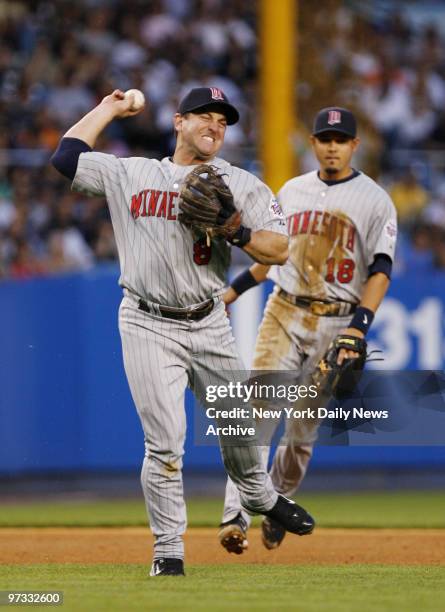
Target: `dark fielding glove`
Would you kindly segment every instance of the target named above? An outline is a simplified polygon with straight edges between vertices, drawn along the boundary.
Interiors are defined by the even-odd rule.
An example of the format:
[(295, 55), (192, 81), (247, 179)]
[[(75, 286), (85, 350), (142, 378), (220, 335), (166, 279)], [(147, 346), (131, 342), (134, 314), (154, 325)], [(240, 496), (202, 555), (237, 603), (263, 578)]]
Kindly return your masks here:
[(241, 216), (234, 205), (232, 193), (215, 166), (202, 164), (192, 170), (186, 177), (179, 196), (179, 211), (178, 219), (181, 223), (190, 228), (199, 236), (207, 235), (208, 239), (213, 237), (220, 236), (228, 240), (239, 230), (241, 223)]
[[(317, 366), (312, 377), (319, 390), (319, 395), (322, 393), (339, 399), (343, 399), (352, 393), (357, 385), (366, 362), (367, 358), (367, 344), (365, 339), (345, 334), (339, 334), (330, 345), (326, 353)], [(341, 349), (349, 350), (358, 353), (358, 357), (354, 358), (345, 358), (340, 366), (337, 362), (338, 355)]]

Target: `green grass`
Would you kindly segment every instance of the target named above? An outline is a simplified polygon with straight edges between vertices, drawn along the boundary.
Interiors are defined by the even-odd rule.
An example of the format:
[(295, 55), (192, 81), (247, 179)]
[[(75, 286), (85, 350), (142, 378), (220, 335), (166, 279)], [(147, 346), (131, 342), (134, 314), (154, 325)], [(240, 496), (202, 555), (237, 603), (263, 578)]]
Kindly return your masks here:
[(52, 565), (0, 566), (0, 590), (64, 590), (63, 611), (91, 610), (98, 611), (142, 610), (186, 612), (193, 610), (236, 611), (359, 612), (442, 612), (445, 608), (445, 585), (443, 568), (350, 565), (338, 567), (242, 565), (230, 566), (191, 566), (187, 568), (187, 577), (170, 577), (148, 579), (146, 565), (106, 565), (88, 566), (65, 564)]
[[(306, 494), (298, 496), (297, 501), (307, 508), (315, 517), (319, 526), (325, 527), (406, 528), (445, 528), (445, 492), (405, 492), (385, 492), (349, 493), (335, 494)], [(145, 507), (141, 496), (135, 500), (118, 500), (40, 503), (4, 504), (0, 507), (0, 527), (11, 526), (140, 526), (146, 525)], [(222, 507), (222, 499), (195, 498), (187, 501), (189, 526), (213, 527), (219, 523)]]
[[(64, 590), (64, 611), (86, 610), (110, 612), (136, 610), (187, 612), (193, 610), (219, 612), (224, 611), (371, 612), (442, 612), (445, 608), (445, 567), (364, 565), (320, 566), (255, 565), (247, 563), (240, 565), (191, 565), (186, 567), (187, 578), (147, 578), (147, 565), (125, 564), (78, 565), (74, 564), (0, 565), (0, 590)], [(445, 493), (435, 492), (372, 493), (306, 494), (298, 497), (298, 501), (309, 508), (322, 527), (444, 527)], [(146, 525), (145, 508), (142, 498), (135, 500), (86, 501), (57, 503), (4, 504), (0, 509), (0, 526), (105, 526)], [(216, 526), (220, 519), (222, 500), (201, 498), (188, 500), (189, 526)]]

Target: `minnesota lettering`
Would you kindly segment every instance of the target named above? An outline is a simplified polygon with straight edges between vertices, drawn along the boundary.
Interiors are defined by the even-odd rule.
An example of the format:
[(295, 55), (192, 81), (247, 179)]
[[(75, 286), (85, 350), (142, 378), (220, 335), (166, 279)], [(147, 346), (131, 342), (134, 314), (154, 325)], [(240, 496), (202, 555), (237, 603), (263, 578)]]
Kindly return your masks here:
[(163, 217), (172, 221), (176, 220), (175, 207), (175, 199), (180, 195), (176, 192), (172, 192), (150, 189), (145, 189), (136, 194), (131, 195), (130, 211), (134, 219), (141, 217)]
[(347, 248), (350, 252), (354, 252), (356, 231), (352, 222), (347, 219), (325, 211), (315, 210), (309, 210), (296, 213), (287, 218), (287, 224), (289, 236), (293, 236), (305, 234), (325, 236), (332, 242), (337, 242), (338, 246)]

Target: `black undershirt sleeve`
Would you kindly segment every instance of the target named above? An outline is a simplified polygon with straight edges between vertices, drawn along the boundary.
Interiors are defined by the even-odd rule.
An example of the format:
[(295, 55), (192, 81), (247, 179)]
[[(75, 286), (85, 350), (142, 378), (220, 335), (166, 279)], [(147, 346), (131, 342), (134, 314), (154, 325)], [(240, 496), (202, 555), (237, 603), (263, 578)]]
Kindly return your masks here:
[(392, 265), (392, 261), (390, 257), (385, 254), (380, 253), (375, 256), (373, 263), (368, 267), (368, 272), (369, 272), (368, 276), (371, 276), (376, 273), (380, 272), (386, 275), (391, 280)]
[(92, 148), (82, 140), (76, 138), (64, 137), (61, 140), (56, 150), (50, 160), (53, 166), (63, 175), (72, 180), (74, 179), (77, 170), (78, 160), (81, 153), (86, 152), (91, 152)]

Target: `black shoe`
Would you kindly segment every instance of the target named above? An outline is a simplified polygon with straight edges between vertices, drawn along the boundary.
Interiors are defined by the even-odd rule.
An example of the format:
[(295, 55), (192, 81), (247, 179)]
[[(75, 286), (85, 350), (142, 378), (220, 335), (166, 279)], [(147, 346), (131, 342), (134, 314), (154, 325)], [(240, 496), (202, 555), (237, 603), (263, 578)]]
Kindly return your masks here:
[(172, 575), (180, 575), (185, 576), (183, 560), (179, 559), (171, 558), (160, 558), (154, 560), (151, 569), (150, 573), (150, 577)]
[(218, 537), (221, 544), (229, 553), (241, 554), (248, 548), (247, 533), (247, 524), (240, 512), (233, 520), (221, 523)]
[(315, 524), (314, 519), (307, 513), (305, 509), (298, 505), (293, 501), (279, 494), (277, 501), (274, 507), (270, 511), (262, 513), (267, 517), (282, 526), (285, 530), (298, 535), (305, 535), (309, 534), (313, 531)]
[(282, 525), (271, 518), (265, 517), (262, 522), (261, 526), (262, 532), (262, 541), (264, 546), (269, 550), (275, 549), (280, 545), (284, 538), (286, 533), (286, 529)]

